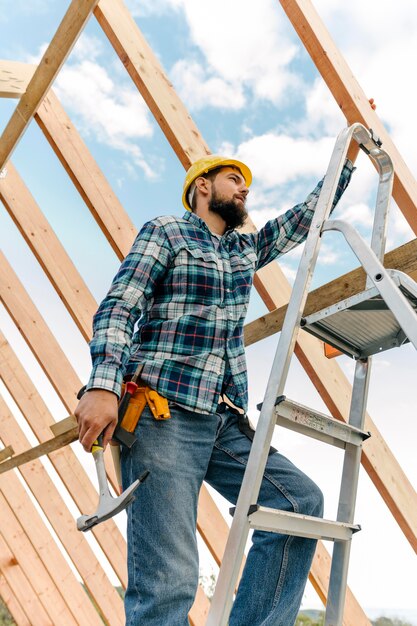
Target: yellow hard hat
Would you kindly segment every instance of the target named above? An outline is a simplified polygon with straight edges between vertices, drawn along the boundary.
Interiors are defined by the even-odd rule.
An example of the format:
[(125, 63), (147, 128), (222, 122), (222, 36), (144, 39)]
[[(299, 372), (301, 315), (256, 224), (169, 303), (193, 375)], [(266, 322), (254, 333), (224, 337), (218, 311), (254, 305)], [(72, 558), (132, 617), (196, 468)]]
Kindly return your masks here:
[(238, 168), (243, 176), (247, 187), (249, 187), (252, 181), (252, 175), (250, 169), (243, 163), (237, 160), (217, 155), (208, 155), (194, 162), (187, 171), (184, 182), (183, 189), (182, 200), (184, 207), (191, 212), (191, 208), (188, 202), (188, 193), (191, 185), (198, 177), (208, 173), (209, 171), (217, 168), (230, 166)]

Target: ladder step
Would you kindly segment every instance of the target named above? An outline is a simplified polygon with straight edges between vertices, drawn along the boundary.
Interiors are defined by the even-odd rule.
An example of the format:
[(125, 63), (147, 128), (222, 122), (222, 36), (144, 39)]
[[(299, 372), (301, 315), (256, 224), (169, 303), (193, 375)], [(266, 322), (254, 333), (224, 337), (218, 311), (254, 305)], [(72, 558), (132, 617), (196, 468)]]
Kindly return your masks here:
[(276, 424), (286, 428), (343, 449), (349, 444), (361, 446), (363, 441), (370, 437), (371, 434), (354, 427), (300, 404), (288, 399), (284, 396), (280, 396), (277, 400), (275, 408), (276, 414)]
[(257, 505), (253, 505), (250, 509), (248, 517), (251, 528), (260, 530), (276, 532), (284, 534), (324, 540), (336, 541), (346, 541), (350, 540), (353, 534), (361, 529), (360, 525), (349, 524), (345, 523), (321, 519), (316, 517), (287, 512)]

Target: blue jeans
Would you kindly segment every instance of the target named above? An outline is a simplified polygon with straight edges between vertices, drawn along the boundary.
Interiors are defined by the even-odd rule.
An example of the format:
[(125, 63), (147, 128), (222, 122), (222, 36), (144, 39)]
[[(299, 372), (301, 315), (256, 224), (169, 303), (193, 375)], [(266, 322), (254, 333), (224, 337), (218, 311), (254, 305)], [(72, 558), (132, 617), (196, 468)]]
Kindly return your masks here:
[[(151, 474), (137, 491), (135, 500), (128, 510), (128, 587), (125, 598), (126, 626), (188, 626), (188, 613), (193, 603), (198, 583), (198, 554), (196, 538), (197, 503), (203, 479), (232, 503), (236, 503), (250, 449), (250, 440), (238, 430), (238, 417), (222, 405), (223, 410), (211, 415), (192, 413), (175, 406), (171, 407), (171, 420), (155, 421), (146, 407), (136, 429), (138, 440), (131, 450), (122, 451), (122, 466), (124, 485), (129, 485), (147, 468)], [(239, 588), (230, 617), (229, 626), (292, 626), (295, 622), (316, 545), (314, 540), (255, 530)], [(281, 454), (275, 452), (269, 456), (258, 501), (262, 505), (309, 515), (321, 516), (323, 507), (322, 494), (316, 485)]]

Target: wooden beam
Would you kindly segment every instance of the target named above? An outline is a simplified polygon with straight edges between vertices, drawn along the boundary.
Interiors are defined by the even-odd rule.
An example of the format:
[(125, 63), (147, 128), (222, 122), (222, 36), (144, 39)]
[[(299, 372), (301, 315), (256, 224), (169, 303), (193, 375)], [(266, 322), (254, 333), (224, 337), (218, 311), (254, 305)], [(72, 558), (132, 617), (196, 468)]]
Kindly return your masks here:
[(24, 94), (36, 68), (36, 65), (19, 62), (0, 60), (0, 98), (19, 98)]
[[(51, 538), (50, 533), (30, 499), (24, 488), (15, 474), (11, 473), (7, 476), (0, 477), (0, 490), (22, 527), (29, 540), (40, 557), (45, 567), (54, 580), (69, 609), (78, 623), (83, 623), (87, 622), (93, 626), (100, 626), (102, 621), (100, 616), (69, 566), (57, 544)], [(61, 537), (67, 531), (63, 529), (63, 517), (59, 516), (67, 508), (50, 479), (43, 486), (43, 493), (38, 491), (44, 502), (48, 495), (56, 496), (48, 503), (49, 511), (53, 511), (53, 518), (49, 515), (47, 516), (54, 528), (60, 530)], [(8, 415), (8, 422), (13, 426), (14, 421), (5, 403), (0, 399), (1, 411)], [(52, 503), (53, 499), (58, 506), (53, 510)], [(35, 467), (31, 466), (32, 472), (35, 473)], [(123, 622), (123, 614), (119, 624)], [(52, 485), (52, 490), (47, 488)]]
[(365, 94), (333, 40), (310, 0), (279, 0), (298, 35), (344, 114), (349, 124), (360, 122), (375, 132), (382, 141), (384, 148), (390, 156), (393, 162), (395, 173), (393, 192), (393, 196), (415, 234), (417, 235), (417, 183), (375, 111), (370, 107), (368, 99), (370, 95)]
[(97, 305), (94, 299), (75, 267), (71, 259), (64, 249), (30, 192), (11, 163), (9, 162), (6, 176), (0, 180), (0, 197), (17, 227), (63, 301), (75, 323), (85, 338), (89, 338), (91, 331), (91, 321)]
[(136, 24), (130, 13), (122, 0), (101, 0), (94, 11), (95, 16), (148, 106), (184, 167), (188, 168), (194, 161), (210, 152), (197, 127), (178, 96), (160, 64)]
[(17, 597), (11, 587), (10, 587), (0, 569), (0, 597), (6, 606), (17, 626), (31, 626), (30, 622), (21, 605)]
[(136, 228), (122, 206), (99, 167), (55, 95), (51, 90), (39, 108), (35, 118), (51, 146), (115, 252), (121, 261), (129, 251), (137, 232)]
[(52, 626), (51, 620), (41, 602), (17, 558), (4, 539), (0, 530), (0, 570), (4, 578), (16, 596), (25, 614), (29, 619), (30, 626)]
[(22, 96), (16, 108), (4, 130), (0, 139), (0, 172), (9, 159), (40, 104), (44, 98), (86, 24), (98, 0), (73, 0), (70, 5), (31, 79), (25, 92)]
[(12, 446), (9, 445), (0, 451), (0, 462), (2, 462), (7, 459), (13, 456), (14, 455), (14, 451), (12, 447)]
[(33, 460), (49, 454), (77, 440), (78, 438), (78, 427), (73, 427), (73, 428), (42, 443), (36, 446), (28, 448), (23, 452), (14, 456), (11, 458), (0, 463), (0, 474), (10, 471), (12, 469), (17, 468)]
[[(122, 600), (109, 580), (106, 573), (98, 561), (85, 536), (78, 532), (74, 518), (69, 511), (64, 498), (55, 485), (41, 462), (37, 460), (29, 463), (29, 465), (20, 467), (20, 473), (58, 537), (91, 596), (101, 613), (110, 624), (123, 624), (123, 612)], [(29, 442), (4, 401), (0, 398), (1, 415), (0, 422), (0, 438), (11, 440), (16, 449), (23, 450), (28, 447)], [(89, 601), (85, 609), (85, 621), (98, 626), (101, 622), (101, 618)], [(17, 359), (7, 343), (2, 345), (9, 368), (16, 366), (16, 375), (20, 374)], [(13, 482), (17, 479), (13, 472), (5, 476), (0, 476), (0, 486), (5, 485), (4, 494), (13, 507), (13, 494), (7, 491), (8, 481)], [(0, 376), (5, 379), (8, 388), (11, 392), (15, 392), (15, 383), (7, 368), (2, 364), (0, 371)], [(50, 455), (50, 461), (55, 468), (62, 473), (63, 465), (60, 452)], [(74, 600), (78, 597), (78, 602), (82, 607), (87, 597), (78, 582), (77, 585), (82, 592), (82, 596), (74, 595)], [(90, 505), (90, 509), (94, 507), (98, 497)]]
[[(79, 626), (65, 601), (58, 583), (60, 576), (58, 562), (56, 576), (49, 572), (39, 553), (47, 549), (45, 542), (39, 542), (34, 536), (36, 532), (40, 532), (36, 517), (28, 522), (33, 521), (33, 532), (30, 540), (20, 521), (10, 506), (4, 495), (0, 491), (0, 508), (2, 512), (0, 522), (0, 532), (19, 563), (22, 567), (39, 598), (52, 623), (68, 626)], [(47, 543), (51, 542), (50, 537), (46, 536)], [(35, 540), (35, 547), (31, 541)]]
[[(362, 268), (358, 268), (324, 285), (309, 293), (303, 315), (306, 316), (359, 293), (365, 289), (366, 275)], [(288, 305), (283, 306), (245, 325), (245, 343), (246, 347), (281, 330)], [(384, 258), (384, 266), (388, 268), (402, 271), (408, 274), (413, 280), (417, 280), (417, 238), (386, 254)]]
[[(14, 354), (4, 336), (0, 334), (0, 376), (40, 442), (49, 440), (51, 436), (50, 426), (53, 422), (53, 418), (27, 374)], [(51, 455), (50, 460), (72, 497), (81, 512), (90, 512), (97, 501), (97, 491), (72, 449), (68, 446)], [(106, 524), (97, 525), (92, 531), (101, 548), (106, 554), (109, 561), (121, 583), (125, 587), (127, 583), (126, 558), (126, 546), (124, 538), (113, 520), (109, 520)], [(16, 450), (25, 450), (29, 445), (27, 441), (22, 445), (14, 446)], [(91, 562), (90, 569), (92, 576), (94, 569)], [(45, 342), (49, 338), (47, 333), (44, 337)], [(97, 575), (99, 579), (101, 575), (97, 569)], [(26, 471), (23, 465), (20, 472)], [(60, 361), (55, 360), (56, 367)], [(9, 442), (13, 445), (10, 435)]]

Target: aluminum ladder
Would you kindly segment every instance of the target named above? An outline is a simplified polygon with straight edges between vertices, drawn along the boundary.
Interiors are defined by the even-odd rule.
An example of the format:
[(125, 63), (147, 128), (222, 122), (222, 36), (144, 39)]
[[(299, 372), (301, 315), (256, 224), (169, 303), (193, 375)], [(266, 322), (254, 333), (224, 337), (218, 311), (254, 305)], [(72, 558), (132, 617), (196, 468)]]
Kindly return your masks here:
[[(391, 159), (381, 147), (381, 142), (361, 124), (357, 123), (341, 131), (336, 141), (294, 284), (267, 387), (247, 466), (236, 507), (206, 626), (227, 626), (242, 560), (250, 528), (333, 541), (334, 546), (324, 626), (342, 626), (347, 580), (347, 575), (352, 535), (361, 528), (353, 522), (362, 445), (363, 441), (371, 435), (363, 431), (370, 372), (371, 355), (409, 341), (417, 348), (417, 284), (402, 272), (385, 269), (382, 264), (385, 248), (387, 217), (394, 175)], [(332, 521), (268, 508), (256, 504), (274, 430), (278, 424), (344, 449), (344, 459), (337, 516), (337, 521)], [(356, 360), (349, 419), (346, 424), (287, 399), (283, 393), (298, 332), (300, 327), (338, 348)], [(302, 316), (323, 233), (328, 231), (339, 231), (355, 254), (368, 276), (365, 291), (305, 318)], [(353, 227), (344, 221), (328, 218), (348, 149), (353, 139), (375, 164), (379, 173), (379, 180), (371, 245), (367, 244)]]

